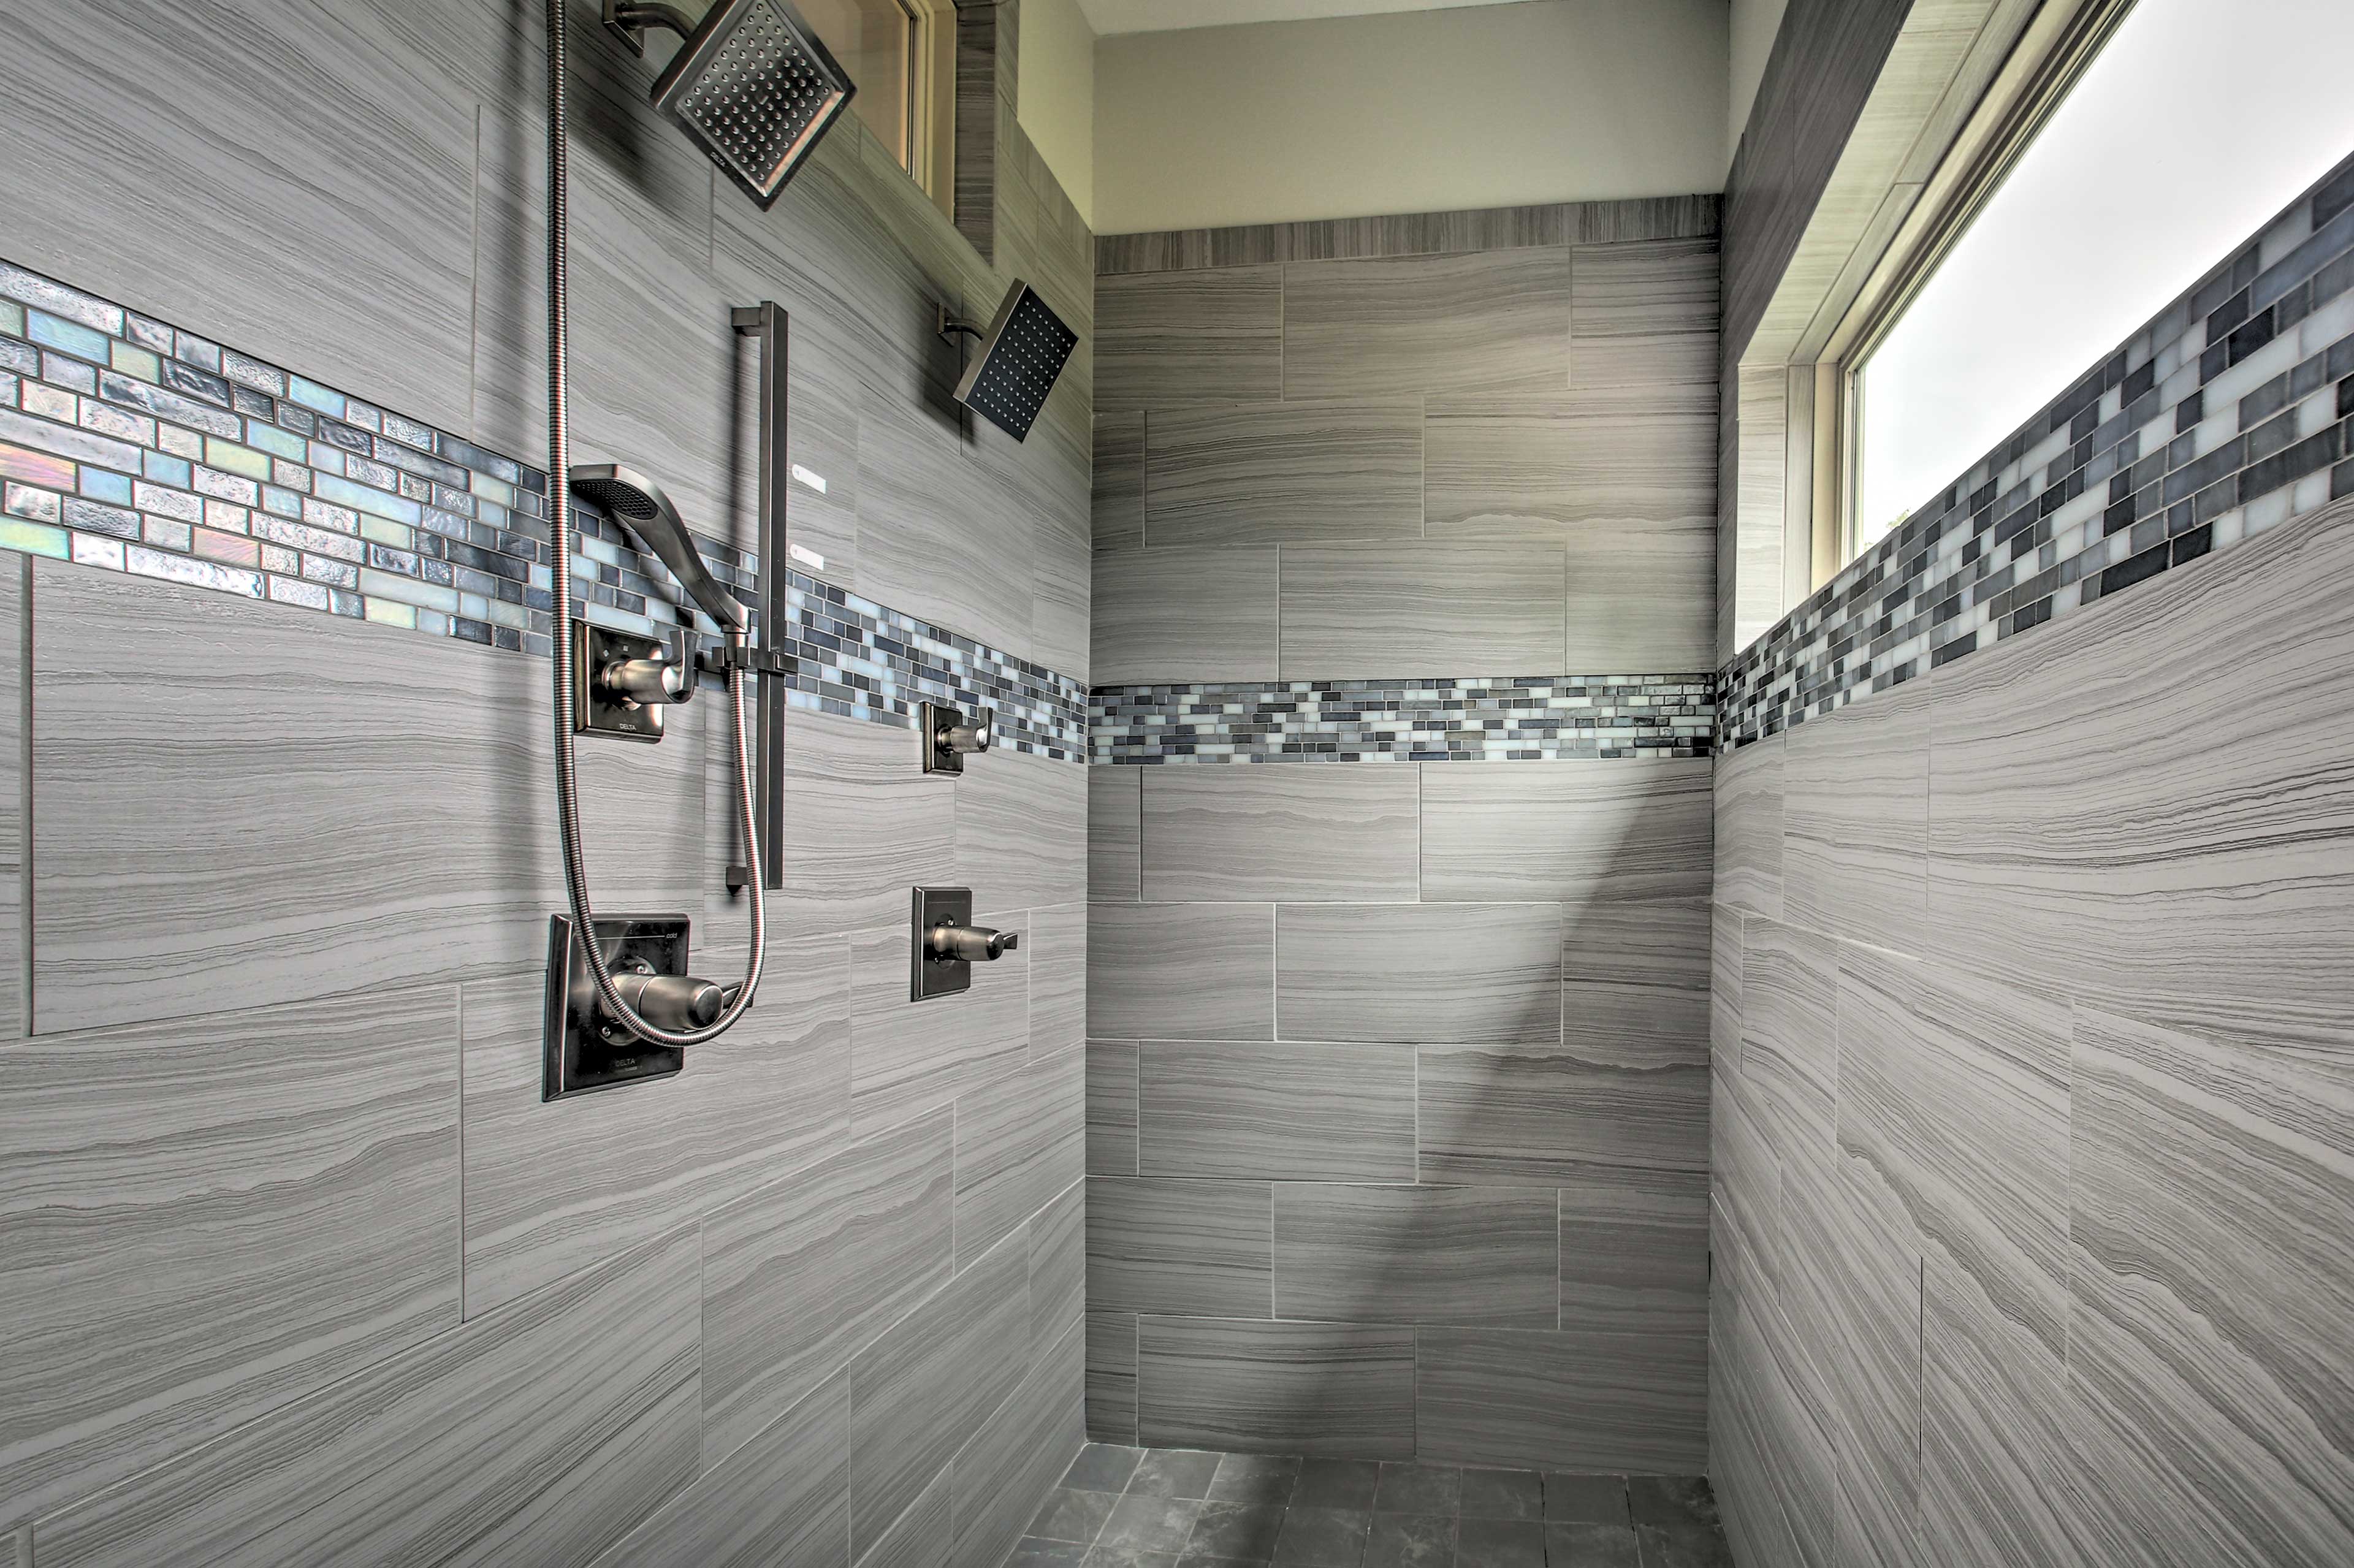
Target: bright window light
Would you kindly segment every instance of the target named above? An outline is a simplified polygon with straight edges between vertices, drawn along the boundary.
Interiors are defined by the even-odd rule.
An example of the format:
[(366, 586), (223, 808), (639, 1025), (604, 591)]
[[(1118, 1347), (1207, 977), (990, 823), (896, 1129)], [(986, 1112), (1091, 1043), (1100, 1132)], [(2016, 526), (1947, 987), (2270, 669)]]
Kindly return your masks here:
[(2354, 4), (2347, 0), (2139, 0), (1863, 367), (1856, 393), (1861, 412), (1851, 551), (1862, 549), (1943, 490), (2267, 223), (2354, 148), (2354, 101), (2346, 63), (2354, 58)]

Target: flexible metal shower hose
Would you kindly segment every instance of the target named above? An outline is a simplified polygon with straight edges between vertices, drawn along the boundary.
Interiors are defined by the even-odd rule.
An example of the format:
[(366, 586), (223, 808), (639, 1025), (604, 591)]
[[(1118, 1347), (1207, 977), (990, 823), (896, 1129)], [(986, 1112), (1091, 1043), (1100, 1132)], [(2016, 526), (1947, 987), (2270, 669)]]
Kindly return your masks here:
[(696, 1029), (674, 1032), (650, 1023), (622, 999), (595, 938), (578, 811), (572, 721), (571, 595), (569, 587), (572, 531), (568, 500), (567, 344), (568, 219), (566, 0), (547, 0), (548, 58), (548, 383), (550, 459), (547, 493), (554, 603), (553, 679), (556, 778), (559, 827), (568, 899), (578, 940), (604, 1010), (633, 1033), (655, 1044), (677, 1049), (707, 1043), (729, 1029), (753, 1002), (765, 958), (765, 912), (747, 735), (743, 669), (732, 666), (726, 673), (737, 778), (740, 827), (747, 851), (750, 950), (746, 977), (716, 1022)]

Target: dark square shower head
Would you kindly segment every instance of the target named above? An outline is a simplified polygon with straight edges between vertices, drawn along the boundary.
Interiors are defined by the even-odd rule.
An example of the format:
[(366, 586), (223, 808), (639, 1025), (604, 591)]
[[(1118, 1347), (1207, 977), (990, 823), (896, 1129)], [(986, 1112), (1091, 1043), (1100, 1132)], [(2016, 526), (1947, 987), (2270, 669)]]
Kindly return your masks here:
[(954, 392), (955, 400), (984, 416), (1019, 441), (1023, 440), (1076, 344), (1077, 336), (1025, 282), (1016, 280), (982, 340), (980, 350)]
[(850, 103), (855, 86), (788, 0), (720, 0), (694, 29), (655, 84), (652, 98), (755, 201), (769, 208), (810, 151)]

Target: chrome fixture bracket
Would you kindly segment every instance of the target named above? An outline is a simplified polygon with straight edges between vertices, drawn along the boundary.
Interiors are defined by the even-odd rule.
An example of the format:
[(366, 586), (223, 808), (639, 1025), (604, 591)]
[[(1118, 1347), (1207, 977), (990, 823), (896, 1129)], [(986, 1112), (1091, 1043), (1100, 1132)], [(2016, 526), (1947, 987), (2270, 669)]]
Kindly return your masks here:
[(919, 724), (924, 773), (961, 776), (966, 756), (988, 752), (992, 739), (992, 715), (985, 708), (971, 716), (954, 707), (927, 701), (920, 705)]
[(577, 734), (603, 736), (653, 744), (663, 739), (664, 705), (631, 703), (609, 690), (599, 676), (610, 665), (639, 660), (664, 660), (671, 651), (663, 641), (613, 630), (577, 619), (572, 622), (574, 729)]
[(633, 54), (643, 55), (644, 33), (647, 26), (663, 27), (676, 33), (683, 38), (692, 35), (695, 24), (675, 6), (638, 0), (604, 0), (602, 19), (606, 28), (624, 44)]
[[(569, 916), (551, 916), (545, 1004), (543, 1102), (679, 1073), (684, 1064), (684, 1051), (650, 1044), (602, 1013)], [(595, 916), (596, 939), (613, 971), (683, 977), (687, 975), (692, 924), (686, 916)]]
[(972, 895), (970, 888), (926, 887), (914, 887), (911, 929), (911, 1001), (921, 1001), (970, 990), (974, 961), (990, 961), (1020, 947), (1020, 934), (972, 926)]

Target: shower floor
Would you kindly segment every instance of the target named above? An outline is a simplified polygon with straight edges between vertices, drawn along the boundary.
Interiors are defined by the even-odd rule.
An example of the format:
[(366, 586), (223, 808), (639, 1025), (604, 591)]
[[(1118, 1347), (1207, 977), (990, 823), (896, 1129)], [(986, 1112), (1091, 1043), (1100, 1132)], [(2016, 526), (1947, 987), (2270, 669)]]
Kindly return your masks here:
[(1089, 1445), (1041, 1508), (1008, 1568), (1733, 1568), (1705, 1478), (1556, 1473)]

